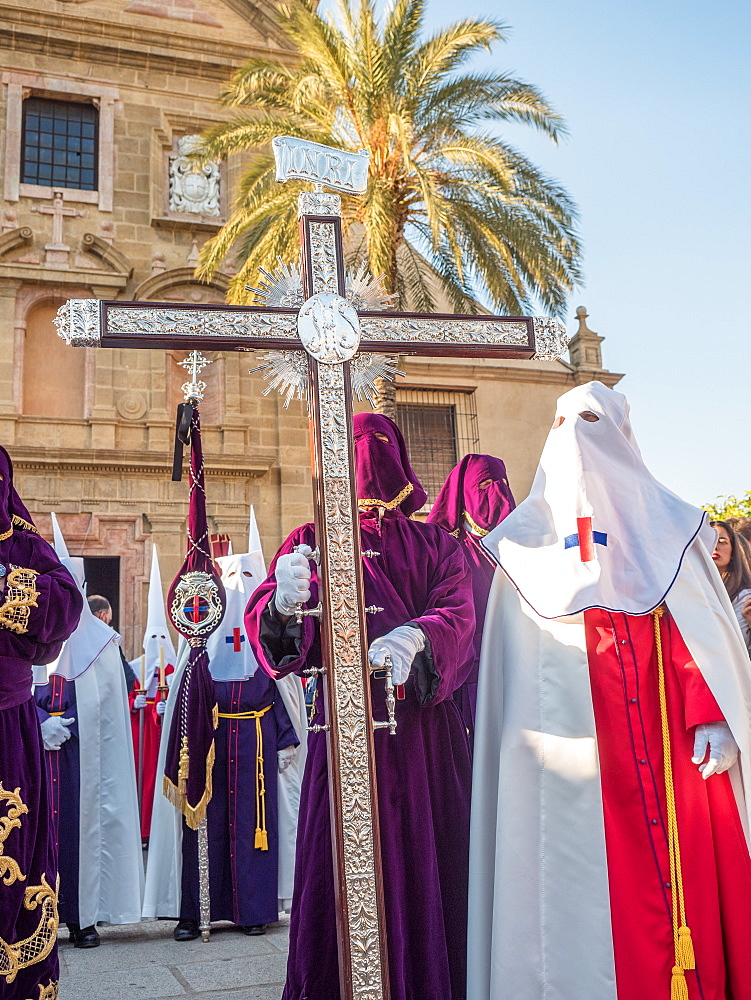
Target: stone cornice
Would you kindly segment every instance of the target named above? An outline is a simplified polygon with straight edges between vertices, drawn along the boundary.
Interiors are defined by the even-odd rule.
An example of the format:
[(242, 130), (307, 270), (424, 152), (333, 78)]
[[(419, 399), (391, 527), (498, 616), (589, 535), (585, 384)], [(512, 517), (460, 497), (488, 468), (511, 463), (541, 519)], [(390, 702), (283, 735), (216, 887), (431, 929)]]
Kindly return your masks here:
[(191, 78), (203, 78), (225, 81), (233, 68), (253, 57), (284, 56), (286, 51), (291, 59), (295, 58), (287, 42), (271, 20), (259, 11), (263, 26), (258, 29), (274, 38), (275, 45), (235, 43), (224, 38), (213, 39), (206, 34), (178, 34), (172, 21), (166, 31), (146, 24), (131, 25), (110, 21), (96, 21), (68, 11), (43, 11), (26, 4), (19, 6), (0, 2), (0, 30), (5, 35), (5, 52), (17, 50), (105, 65), (139, 67), (164, 70)]
[[(172, 468), (171, 455), (132, 451), (93, 449), (63, 449), (17, 445), (13, 450), (14, 467), (17, 471), (73, 474), (77, 473), (110, 474), (139, 477), (152, 476), (168, 479)], [(276, 451), (271, 449), (260, 449), (253, 456), (215, 455), (205, 461), (205, 472), (210, 478), (229, 479), (241, 479), (261, 477), (272, 468), (276, 461)]]
[[(397, 378), (397, 387), (428, 389), (443, 379), (457, 379), (457, 387), (466, 389), (468, 381), (517, 382), (552, 384), (571, 387), (573, 383), (572, 370), (565, 362), (521, 362), (506, 364), (496, 361), (487, 365), (458, 365), (447, 362), (428, 361), (412, 367), (410, 363), (417, 359), (406, 358), (402, 369), (406, 378)], [(420, 385), (414, 382), (415, 378), (420, 378)], [(451, 389), (447, 383), (446, 388)]]

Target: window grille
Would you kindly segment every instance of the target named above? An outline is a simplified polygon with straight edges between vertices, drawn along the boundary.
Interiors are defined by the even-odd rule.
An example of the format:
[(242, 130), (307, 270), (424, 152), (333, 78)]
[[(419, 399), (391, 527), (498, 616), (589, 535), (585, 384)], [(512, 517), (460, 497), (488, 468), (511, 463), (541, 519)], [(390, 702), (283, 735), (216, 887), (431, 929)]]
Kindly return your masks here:
[(428, 506), (433, 503), (449, 472), (465, 454), (477, 452), (479, 448), (478, 424), (474, 392), (436, 389), (397, 388), (397, 422), (404, 435), (412, 466), (428, 495)]
[(91, 104), (31, 98), (23, 102), (23, 124), (21, 181), (28, 184), (96, 191), (98, 179), (98, 110)]

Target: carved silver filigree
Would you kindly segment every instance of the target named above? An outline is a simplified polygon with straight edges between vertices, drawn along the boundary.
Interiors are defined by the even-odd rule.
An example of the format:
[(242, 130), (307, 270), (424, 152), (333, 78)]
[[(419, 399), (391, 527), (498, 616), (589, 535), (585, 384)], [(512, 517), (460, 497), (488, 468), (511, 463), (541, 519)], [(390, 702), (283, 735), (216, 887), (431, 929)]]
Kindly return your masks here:
[(310, 252), (313, 287), (317, 293), (328, 292), (334, 294), (338, 294), (338, 279), (336, 249), (336, 232), (333, 224), (326, 222), (315, 222), (310, 224)]
[[(210, 574), (203, 571), (190, 571), (183, 574), (175, 588), (170, 609), (170, 617), (175, 628), (188, 639), (206, 636), (216, 628), (223, 615), (223, 608), (216, 581)], [(193, 609), (196, 598), (202, 602), (202, 607), (205, 612), (204, 617), (197, 621)]]
[(201, 135), (186, 135), (177, 139), (177, 152), (169, 156), (169, 189), (168, 206), (170, 212), (216, 217), (220, 216), (220, 187), (221, 179), (219, 163), (214, 160), (199, 163), (191, 159), (190, 155), (201, 143)]
[(528, 328), (525, 323), (501, 318), (483, 320), (479, 317), (463, 317), (459, 316), (447, 318), (431, 317), (421, 318), (393, 317), (386, 316), (382, 318), (360, 317), (363, 346), (367, 348), (367, 341), (402, 343), (415, 343), (445, 345), (469, 345), (526, 346), (528, 342)]
[(209, 856), (207, 819), (205, 815), (198, 828), (199, 909), (200, 923), (199, 928), (203, 942), (210, 941), (211, 923), (210, 889), (209, 868)]
[(294, 398), (306, 399), (307, 395), (308, 373), (308, 365), (307, 354), (302, 351), (274, 351), (261, 354), (262, 364), (248, 371), (252, 374), (258, 372), (262, 373), (264, 379), (268, 384), (262, 394), (267, 395), (273, 390), (278, 389), (279, 393), (284, 396), (284, 408), (287, 408)]
[(341, 199), (338, 194), (321, 191), (305, 191), (298, 196), (298, 216), (308, 215), (327, 216), (341, 216)]
[(362, 651), (364, 645), (360, 622), (356, 582), (354, 533), (360, 527), (353, 521), (343, 368), (337, 365), (319, 367), (319, 406), (321, 417), (323, 507), (322, 528), (326, 535), (327, 564), (323, 568), (324, 605), (328, 608), (333, 648), (334, 704), (328, 706), (329, 722), (338, 732), (338, 761), (340, 776), (343, 840), (343, 863), (349, 924), (353, 993), (357, 1000), (381, 1000), (380, 942), (374, 859), (373, 818), (373, 796), (368, 763), (368, 720), (365, 705)]
[(185, 402), (191, 402), (196, 405), (203, 401), (207, 384), (198, 378), (203, 369), (213, 362), (203, 356), (200, 351), (194, 350), (182, 361), (177, 363), (191, 375), (191, 380), (181, 386)]
[[(272, 272), (259, 267), (262, 277), (257, 287), (248, 285), (246, 290), (255, 292), (255, 305), (288, 308), (300, 308), (304, 302), (301, 270), (298, 262), (286, 264), (278, 257), (278, 266)], [(351, 268), (345, 272), (345, 297), (357, 311), (383, 311), (393, 306), (397, 298), (396, 294), (389, 294), (384, 287), (385, 276), (381, 275), (375, 279), (371, 277), (366, 265), (363, 261), (357, 269)]]
[(53, 321), (61, 338), (65, 340), (68, 345), (78, 347), (100, 347), (101, 336), (100, 315), (100, 301), (95, 299), (71, 299), (64, 303), (59, 309)]
[(368, 170), (370, 153), (365, 149), (350, 152), (297, 137), (282, 135), (271, 140), (276, 166), (276, 181), (283, 182), (292, 179), (307, 181), (349, 194), (363, 194), (367, 188)]
[(305, 302), (298, 314), (298, 334), (301, 342), (306, 351), (319, 362), (325, 364), (339, 364), (352, 358), (358, 349), (360, 337), (359, 323), (357, 313), (344, 297), (327, 292), (315, 294)]
[(534, 327), (535, 353), (532, 359), (543, 360), (558, 360), (568, 351), (569, 337), (564, 325), (560, 320), (552, 318), (537, 318), (533, 320)]
[(139, 305), (138, 307), (109, 307), (107, 314), (107, 333), (137, 336), (157, 333), (161, 336), (188, 339), (200, 337), (264, 337), (290, 340), (297, 343), (296, 315), (292, 311), (288, 315), (255, 313), (230, 310), (205, 310), (187, 307), (152, 307)]

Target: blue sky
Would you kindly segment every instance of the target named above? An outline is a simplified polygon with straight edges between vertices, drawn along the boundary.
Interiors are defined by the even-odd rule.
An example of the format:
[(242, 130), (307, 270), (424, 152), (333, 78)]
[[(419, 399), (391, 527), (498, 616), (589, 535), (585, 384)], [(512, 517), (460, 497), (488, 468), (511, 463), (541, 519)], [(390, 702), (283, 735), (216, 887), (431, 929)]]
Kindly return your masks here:
[(751, 5), (740, 1), (700, 4), (691, 0), (634, 0), (627, 4), (572, 0), (566, 4), (549, 0), (470, 0), (460, 5), (444, 0), (429, 0), (428, 26), (432, 30), (466, 16), (492, 17), (511, 25), (509, 40), (477, 65), (494, 64), (538, 85), (567, 119), (571, 137), (559, 148), (523, 128), (508, 133), (513, 142), (565, 185), (580, 205), (586, 284), (572, 296), (568, 325), (573, 332), (575, 306), (587, 306), (590, 327), (608, 339), (602, 344), (606, 368), (627, 374), (619, 386), (630, 400), (636, 435), (648, 466), (659, 479), (692, 503), (705, 503), (719, 494), (751, 491), (751, 367), (749, 356), (749, 315), (751, 215), (749, 108), (751, 97)]

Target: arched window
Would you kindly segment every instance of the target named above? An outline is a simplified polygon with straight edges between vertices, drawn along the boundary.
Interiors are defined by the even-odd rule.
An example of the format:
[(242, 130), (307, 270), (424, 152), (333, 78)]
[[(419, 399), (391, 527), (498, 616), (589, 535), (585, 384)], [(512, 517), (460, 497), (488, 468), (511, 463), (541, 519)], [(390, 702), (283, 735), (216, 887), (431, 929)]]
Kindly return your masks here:
[(86, 350), (72, 349), (59, 337), (53, 322), (59, 305), (48, 303), (42, 303), (32, 308), (27, 315), (23, 357), (22, 413), (32, 415), (62, 418), (80, 418), (84, 417)]

